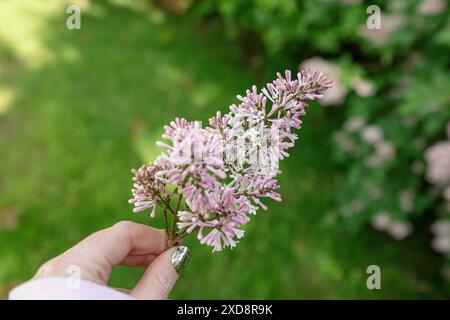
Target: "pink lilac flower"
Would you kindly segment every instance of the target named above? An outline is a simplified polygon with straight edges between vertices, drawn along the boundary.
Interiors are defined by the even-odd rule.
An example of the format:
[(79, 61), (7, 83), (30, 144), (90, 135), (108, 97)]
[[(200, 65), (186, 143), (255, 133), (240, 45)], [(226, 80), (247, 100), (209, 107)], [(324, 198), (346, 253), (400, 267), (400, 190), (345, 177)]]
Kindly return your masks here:
[[(169, 242), (174, 244), (184, 237), (195, 232), (200, 243), (213, 247), (213, 251), (219, 251), (226, 247), (233, 248), (244, 235), (243, 226), (247, 224), (260, 207), (266, 211), (267, 205), (262, 202), (261, 198), (269, 198), (276, 201), (281, 201), (281, 196), (278, 192), (279, 186), (277, 178), (280, 173), (277, 162), (289, 156), (288, 150), (294, 146), (297, 136), (292, 129), (301, 129), (302, 119), (309, 101), (322, 99), (326, 90), (331, 87), (331, 82), (321, 73), (304, 69), (293, 78), (290, 71), (286, 71), (284, 76), (278, 73), (277, 78), (260, 91), (254, 86), (243, 96), (236, 96), (239, 102), (230, 106), (230, 112), (223, 115), (219, 112), (209, 120), (210, 127), (202, 128), (199, 122), (191, 122), (184, 119), (177, 118), (164, 128), (164, 142), (156, 143), (164, 150), (154, 163), (133, 171), (135, 184), (132, 191), (133, 197), (129, 202), (135, 205), (135, 213), (148, 209), (152, 210), (151, 217), (155, 216), (157, 204), (163, 208), (165, 226)], [(171, 214), (172, 226), (167, 222)]]
[(132, 190), (133, 198), (129, 200), (129, 204), (134, 204), (135, 208), (132, 210), (135, 212), (139, 212), (143, 211), (147, 209), (151, 209), (151, 217), (154, 217), (156, 212), (155, 212), (158, 200), (158, 197), (162, 196), (163, 197), (165, 193), (165, 189), (163, 184), (157, 179), (155, 175), (159, 170), (158, 166), (154, 165), (144, 165), (138, 169), (132, 169), (132, 172), (134, 175), (133, 181), (135, 182)]

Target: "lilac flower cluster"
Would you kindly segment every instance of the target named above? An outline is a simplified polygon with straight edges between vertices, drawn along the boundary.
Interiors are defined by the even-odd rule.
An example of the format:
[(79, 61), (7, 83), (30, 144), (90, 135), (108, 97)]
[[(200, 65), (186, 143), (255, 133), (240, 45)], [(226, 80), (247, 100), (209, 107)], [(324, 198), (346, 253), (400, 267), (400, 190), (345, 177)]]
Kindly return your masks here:
[(237, 96), (239, 103), (230, 106), (230, 112), (224, 115), (219, 112), (209, 120), (209, 127), (203, 128), (200, 123), (177, 118), (164, 128), (163, 138), (168, 141), (156, 143), (164, 150), (153, 163), (132, 171), (134, 175), (133, 197), (129, 202), (135, 206), (134, 213), (149, 209), (154, 218), (157, 206), (162, 208), (167, 236), (170, 243), (175, 244), (179, 242), (186, 236), (196, 231), (200, 242), (213, 247), (213, 251), (219, 251), (228, 246), (233, 248), (244, 234), (242, 228), (259, 209), (268, 209), (261, 199), (270, 198), (276, 201), (281, 201), (277, 179), (279, 173), (278, 162), (289, 155), (287, 150), (293, 146), (297, 136), (291, 129), (300, 129), (302, 123), (301, 118), (304, 114), (309, 101), (323, 98), (323, 93), (331, 87), (331, 82), (321, 73), (303, 69), (294, 79), (287, 70), (284, 77), (278, 73), (278, 77), (259, 92), (255, 85), (242, 96)]

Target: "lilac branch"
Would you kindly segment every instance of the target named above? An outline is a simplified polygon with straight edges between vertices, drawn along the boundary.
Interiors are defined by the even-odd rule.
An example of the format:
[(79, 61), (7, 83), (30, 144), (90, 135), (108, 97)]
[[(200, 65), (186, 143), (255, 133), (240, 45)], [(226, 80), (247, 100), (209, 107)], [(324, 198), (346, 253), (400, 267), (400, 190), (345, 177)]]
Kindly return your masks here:
[[(134, 175), (133, 197), (129, 202), (135, 205), (134, 212), (138, 212), (151, 209), (151, 217), (155, 216), (156, 205), (161, 202), (164, 206), (165, 228), (170, 242), (174, 244), (195, 231), (201, 243), (212, 246), (214, 251), (219, 251), (228, 246), (233, 248), (244, 234), (243, 226), (248, 223), (259, 208), (267, 209), (266, 205), (262, 203), (261, 198), (270, 198), (276, 201), (281, 201), (281, 196), (277, 191), (279, 187), (277, 178), (280, 173), (278, 162), (289, 156), (287, 150), (294, 146), (297, 136), (292, 129), (300, 129), (302, 124), (301, 117), (305, 115), (305, 110), (310, 101), (322, 98), (325, 91), (331, 87), (331, 82), (321, 73), (305, 70), (298, 73), (296, 79), (292, 79), (290, 71), (286, 71), (284, 77), (278, 73), (276, 79), (258, 92), (256, 85), (246, 92), (246, 96), (237, 96), (239, 103), (230, 106), (230, 112), (224, 115), (219, 112), (209, 120), (210, 127), (202, 128), (199, 123), (177, 118), (164, 128), (163, 138), (169, 141), (156, 143), (164, 149), (160, 156), (152, 163), (132, 171)], [(166, 209), (172, 213), (172, 222), (169, 229)], [(176, 194), (178, 199), (174, 210), (170, 205)], [(170, 193), (167, 190), (169, 185), (176, 185), (176, 189)], [(180, 210), (182, 202), (184, 210)]]

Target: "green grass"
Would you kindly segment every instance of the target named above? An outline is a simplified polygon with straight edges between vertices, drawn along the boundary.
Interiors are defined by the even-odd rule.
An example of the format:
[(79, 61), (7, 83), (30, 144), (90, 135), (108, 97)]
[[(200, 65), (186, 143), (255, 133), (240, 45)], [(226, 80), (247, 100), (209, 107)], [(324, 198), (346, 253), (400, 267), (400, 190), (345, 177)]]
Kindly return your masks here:
[[(53, 10), (51, 14), (37, 13), (29, 14), (35, 21), (32, 39), (40, 45), (41, 54), (36, 54), (37, 49), (23, 49), (20, 43), (30, 39), (17, 37), (13, 41), (0, 37), (0, 89), (8, 89), (12, 96), (0, 110), (0, 294), (4, 297), (10, 287), (31, 277), (40, 264), (66, 249), (90, 233), (125, 219), (162, 226), (160, 217), (153, 221), (145, 214), (132, 215), (127, 201), (130, 196), (131, 177), (130, 169), (150, 160), (159, 152), (155, 145), (164, 125), (176, 116), (205, 121), (217, 110), (225, 111), (234, 98), (254, 83), (260, 85), (272, 79), (272, 74), (250, 69), (236, 46), (225, 43), (218, 25), (200, 25), (187, 17), (170, 17), (154, 9), (137, 11), (117, 5), (103, 4), (86, 11), (82, 17), (82, 30), (70, 31), (65, 28), (65, 10)], [(340, 122), (339, 111), (329, 111), (314, 105), (309, 111), (297, 145), (291, 157), (282, 163), (281, 191), (285, 202), (271, 203), (269, 211), (260, 213), (248, 226), (246, 236), (235, 250), (212, 254), (210, 248), (199, 245), (195, 239), (187, 239), (194, 256), (173, 292), (172, 298), (441, 298), (449, 295), (438, 275), (439, 257), (430, 252), (426, 232), (421, 233), (400, 244), (368, 228), (352, 234), (339, 225), (339, 219), (330, 213), (333, 208), (334, 192), (340, 186), (339, 171), (331, 161), (330, 135)], [(132, 287), (143, 270), (122, 267), (114, 270), (111, 282), (113, 286)], [(372, 264), (380, 265), (382, 272), (382, 291), (369, 291), (366, 287), (366, 267)]]

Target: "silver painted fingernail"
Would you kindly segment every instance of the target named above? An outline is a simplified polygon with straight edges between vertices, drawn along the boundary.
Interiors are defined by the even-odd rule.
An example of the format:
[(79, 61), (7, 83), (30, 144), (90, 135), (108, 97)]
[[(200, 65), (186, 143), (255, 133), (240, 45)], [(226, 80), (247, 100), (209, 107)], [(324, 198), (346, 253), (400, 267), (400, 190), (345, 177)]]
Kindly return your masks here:
[(172, 256), (172, 264), (177, 272), (178, 273), (180, 273), (183, 268), (187, 265), (191, 257), (191, 254), (189, 250), (186, 246), (178, 246)]

